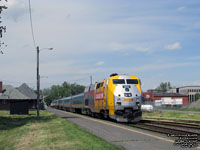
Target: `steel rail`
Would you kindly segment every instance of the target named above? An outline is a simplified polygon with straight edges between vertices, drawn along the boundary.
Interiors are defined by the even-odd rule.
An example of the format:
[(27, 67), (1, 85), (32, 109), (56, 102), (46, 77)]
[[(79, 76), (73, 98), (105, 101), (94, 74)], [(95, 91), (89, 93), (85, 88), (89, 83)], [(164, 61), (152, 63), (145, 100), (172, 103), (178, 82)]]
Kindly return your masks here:
[(129, 124), (129, 126), (135, 127), (137, 128), (144, 129), (148, 130), (165, 134), (169, 135), (172, 134), (178, 135), (189, 134), (193, 134), (197, 135), (198, 139), (199, 142), (200, 140), (200, 126), (198, 125), (185, 124), (170, 122), (152, 121), (146, 120), (142, 120), (142, 121), (136, 124)]
[(147, 120), (141, 120), (140, 123), (149, 123), (154, 124), (167, 125), (175, 127), (190, 128), (200, 130), (200, 123), (199, 125), (197, 124), (193, 124), (183, 123), (171, 122), (165, 121), (161, 121)]
[(186, 120), (174, 119), (160, 118), (147, 118), (144, 120), (156, 121), (160, 120), (171, 121), (178, 122), (189, 123), (193, 123), (200, 124), (200, 121), (194, 120)]

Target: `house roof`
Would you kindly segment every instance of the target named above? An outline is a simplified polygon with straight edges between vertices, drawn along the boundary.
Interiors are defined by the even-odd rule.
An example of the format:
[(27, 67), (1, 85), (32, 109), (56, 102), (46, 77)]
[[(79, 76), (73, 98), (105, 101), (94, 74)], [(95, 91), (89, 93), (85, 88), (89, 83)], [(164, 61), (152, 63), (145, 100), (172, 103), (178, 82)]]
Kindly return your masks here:
[(177, 93), (154, 93), (154, 96), (161, 97), (183, 97), (188, 96), (188, 95)]
[(183, 86), (175, 88), (171, 88), (174, 89), (180, 88), (178, 89), (183, 88), (194, 88), (199, 87), (200, 89), (200, 85), (195, 85), (193, 86)]
[(27, 84), (23, 83), (19, 88), (16, 89), (18, 90), (24, 95), (30, 98), (31, 99), (37, 99), (37, 96), (34, 92)]
[(199, 87), (200, 89), (200, 86), (196, 85), (194, 86), (185, 86), (179, 87), (179, 89), (182, 88), (192, 88)]
[(26, 99), (30, 99), (30, 98), (26, 96), (19, 91), (15, 88), (10, 85), (3, 85), (3, 89), (6, 89), (6, 91), (0, 95), (0, 99), (16, 99), (14, 100), (18, 99), (22, 100)]

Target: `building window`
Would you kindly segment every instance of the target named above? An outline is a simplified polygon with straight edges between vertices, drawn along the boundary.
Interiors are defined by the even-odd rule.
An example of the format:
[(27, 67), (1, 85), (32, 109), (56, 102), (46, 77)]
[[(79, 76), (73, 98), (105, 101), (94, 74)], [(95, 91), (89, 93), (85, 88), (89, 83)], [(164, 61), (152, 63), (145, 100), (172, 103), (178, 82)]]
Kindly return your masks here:
[(189, 95), (189, 103), (191, 103), (191, 95)]
[(194, 102), (194, 95), (190, 95), (192, 96), (191, 102)]
[(189, 103), (191, 103), (195, 101), (195, 95), (189, 95)]

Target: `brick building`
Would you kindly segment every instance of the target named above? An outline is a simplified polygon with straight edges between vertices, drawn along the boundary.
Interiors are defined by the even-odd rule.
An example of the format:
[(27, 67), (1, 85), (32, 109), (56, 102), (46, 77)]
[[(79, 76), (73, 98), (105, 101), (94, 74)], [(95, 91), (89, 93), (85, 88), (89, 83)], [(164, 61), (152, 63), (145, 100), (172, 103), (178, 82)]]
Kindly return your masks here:
[(156, 101), (157, 100), (161, 100), (163, 98), (171, 98), (172, 100), (175, 99), (182, 99), (182, 106), (187, 106), (189, 103), (189, 99), (188, 95), (177, 93), (159, 93), (147, 92), (143, 92), (142, 95), (144, 98), (146, 103), (149, 103), (147, 102), (151, 103)]

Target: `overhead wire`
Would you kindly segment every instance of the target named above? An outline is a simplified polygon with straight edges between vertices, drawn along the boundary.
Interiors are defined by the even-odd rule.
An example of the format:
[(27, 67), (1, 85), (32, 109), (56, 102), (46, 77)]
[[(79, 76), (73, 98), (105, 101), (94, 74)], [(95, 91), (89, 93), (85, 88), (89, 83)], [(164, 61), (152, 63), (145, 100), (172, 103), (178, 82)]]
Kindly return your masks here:
[[(32, 1), (28, 0), (29, 4), (29, 8), (30, 20), (31, 30), (33, 43), (35, 48), (37, 48), (37, 46), (35, 40), (34, 32), (33, 27), (32, 15), (31, 6), (31, 2)], [(83, 78), (82, 78), (72, 81), (73, 82), (79, 81), (84, 79), (89, 77), (85, 77)]]
[(29, 82), (17, 81), (4, 80), (0, 80), (0, 81), (10, 83), (23, 84), (23, 83), (30, 84), (36, 84), (32, 82), (33, 83)]
[(30, 19), (31, 29), (33, 42), (35, 48), (37, 48), (34, 35), (33, 26), (32, 18), (31, 5), (31, 1), (29, 0), (29, 9)]

